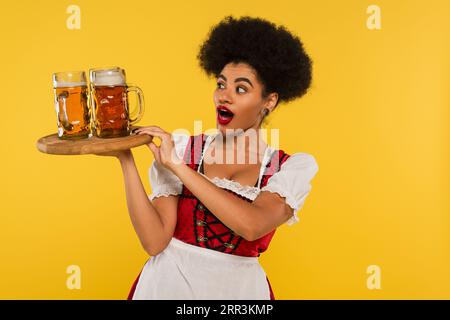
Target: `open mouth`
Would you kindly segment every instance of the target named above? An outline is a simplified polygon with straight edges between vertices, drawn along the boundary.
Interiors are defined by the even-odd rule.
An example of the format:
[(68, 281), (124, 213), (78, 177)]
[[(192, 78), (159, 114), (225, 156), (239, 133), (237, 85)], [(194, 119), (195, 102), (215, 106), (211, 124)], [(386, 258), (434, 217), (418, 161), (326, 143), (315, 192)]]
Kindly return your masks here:
[(229, 109), (223, 106), (219, 106), (218, 108), (217, 106), (217, 118), (220, 124), (225, 124), (229, 123), (232, 119), (234, 115)]
[(230, 118), (234, 116), (234, 114), (229, 111), (228, 111), (224, 109), (219, 109), (218, 111), (220, 116), (224, 118)]

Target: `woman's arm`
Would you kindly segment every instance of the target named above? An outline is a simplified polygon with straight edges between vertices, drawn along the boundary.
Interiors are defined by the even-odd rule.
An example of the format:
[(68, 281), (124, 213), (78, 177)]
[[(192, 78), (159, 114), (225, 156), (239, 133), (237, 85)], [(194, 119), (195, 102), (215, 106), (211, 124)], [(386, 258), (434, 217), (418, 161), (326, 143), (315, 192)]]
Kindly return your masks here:
[(170, 168), (180, 179), (183, 183), (213, 214), (227, 226), (236, 233), (248, 241), (252, 241), (260, 238), (288, 220), (292, 215), (292, 210), (278, 194), (266, 191), (260, 193), (255, 201), (251, 203), (232, 194), (227, 191), (220, 188), (199, 173), (193, 170), (183, 163), (179, 164), (170, 164)]
[(161, 141), (160, 147), (154, 143), (153, 138), (149, 146), (154, 155), (156, 161), (171, 170), (194, 195), (223, 223), (237, 234), (250, 241), (256, 240), (270, 232), (285, 222), (292, 216), (293, 212), (282, 197), (276, 193), (265, 191), (261, 192), (255, 200), (251, 203), (232, 194), (225, 190), (218, 187), (208, 179), (192, 169), (179, 158), (175, 151), (175, 146), (171, 134), (156, 126), (146, 126), (136, 130), (136, 134), (147, 134), (153, 137), (158, 137)]
[[(153, 203), (149, 200), (137, 170), (132, 151), (128, 150), (118, 156), (123, 172), (127, 204), (129, 213), (132, 223), (142, 245), (148, 254), (153, 256), (159, 253), (165, 248), (172, 237), (176, 224), (178, 196), (161, 197), (154, 199)], [(162, 215), (158, 214), (161, 212), (165, 213)]]

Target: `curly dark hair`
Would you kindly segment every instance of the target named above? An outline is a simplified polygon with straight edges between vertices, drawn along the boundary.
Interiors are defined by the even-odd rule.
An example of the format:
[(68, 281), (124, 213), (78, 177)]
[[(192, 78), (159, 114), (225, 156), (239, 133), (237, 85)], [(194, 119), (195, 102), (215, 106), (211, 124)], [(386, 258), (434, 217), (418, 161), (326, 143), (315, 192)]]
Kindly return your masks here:
[(290, 32), (283, 26), (277, 26), (273, 23), (263, 19), (246, 16), (236, 19), (230, 14), (211, 29), (205, 42), (201, 44), (197, 58), (201, 67), (209, 77), (213, 75), (217, 78), (226, 64), (243, 62), (248, 64), (257, 72), (257, 78), (263, 85), (262, 97), (266, 98), (270, 92), (278, 92), (278, 102), (288, 102), (304, 95), (310, 86), (312, 78), (312, 60), (305, 51), (301, 40)]

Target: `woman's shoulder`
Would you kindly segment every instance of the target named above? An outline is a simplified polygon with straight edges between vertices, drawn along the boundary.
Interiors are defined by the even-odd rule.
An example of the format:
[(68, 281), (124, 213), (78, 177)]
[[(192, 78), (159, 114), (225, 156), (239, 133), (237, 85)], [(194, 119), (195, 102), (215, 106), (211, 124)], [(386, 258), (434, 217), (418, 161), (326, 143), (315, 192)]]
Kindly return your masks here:
[[(303, 152), (297, 152), (289, 154), (283, 151), (279, 153), (279, 164), (278, 168), (274, 174), (275, 176), (284, 177), (284, 179), (296, 179), (300, 176), (307, 176), (311, 177), (315, 176), (319, 169), (316, 157), (309, 153)], [(274, 161), (273, 157), (271, 161)]]
[(294, 152), (296, 153), (288, 154), (287, 160), (282, 164), (281, 168), (286, 167), (284, 168), (295, 167), (306, 167), (317, 168), (318, 170), (318, 164), (316, 158), (316, 157), (309, 153), (303, 152)]
[(308, 167), (314, 169), (318, 169), (318, 165), (315, 157), (311, 154), (305, 152), (301, 152), (289, 153), (283, 150), (274, 148), (269, 145), (272, 165), (276, 165), (274, 164), (278, 162), (279, 170), (282, 171), (290, 170), (298, 168), (303, 168)]
[[(288, 155), (287, 159), (284, 159), (279, 170), (269, 177), (267, 182), (261, 189), (261, 191), (267, 191), (277, 193), (286, 199), (286, 203), (293, 209), (293, 215), (286, 224), (291, 225), (299, 221), (299, 219), (296, 213), (302, 206), (312, 187), (311, 181), (318, 171), (318, 165), (315, 157), (311, 154), (304, 152), (296, 152)], [(283, 155), (287, 153), (279, 152)]]

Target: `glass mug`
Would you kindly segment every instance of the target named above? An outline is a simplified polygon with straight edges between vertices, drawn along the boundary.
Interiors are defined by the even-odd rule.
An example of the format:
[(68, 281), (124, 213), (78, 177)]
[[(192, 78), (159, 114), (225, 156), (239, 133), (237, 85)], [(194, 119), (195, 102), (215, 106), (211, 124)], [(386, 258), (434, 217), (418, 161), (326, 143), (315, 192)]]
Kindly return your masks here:
[(69, 71), (67, 72), (61, 72), (53, 73), (53, 83), (55, 108), (57, 117), (58, 135), (59, 139), (74, 139), (87, 138), (91, 136), (90, 111), (88, 104), (88, 92), (85, 71)]
[[(92, 131), (97, 137), (106, 138), (120, 137), (130, 135), (131, 131), (130, 126), (138, 121), (142, 118), (144, 111), (144, 98), (142, 90), (139, 87), (130, 85), (126, 83), (125, 70), (118, 67), (112, 67), (104, 69), (90, 69), (90, 98), (92, 110)], [(137, 114), (134, 116), (136, 112), (130, 113), (129, 107), (128, 96), (128, 92), (135, 92), (138, 99)]]

